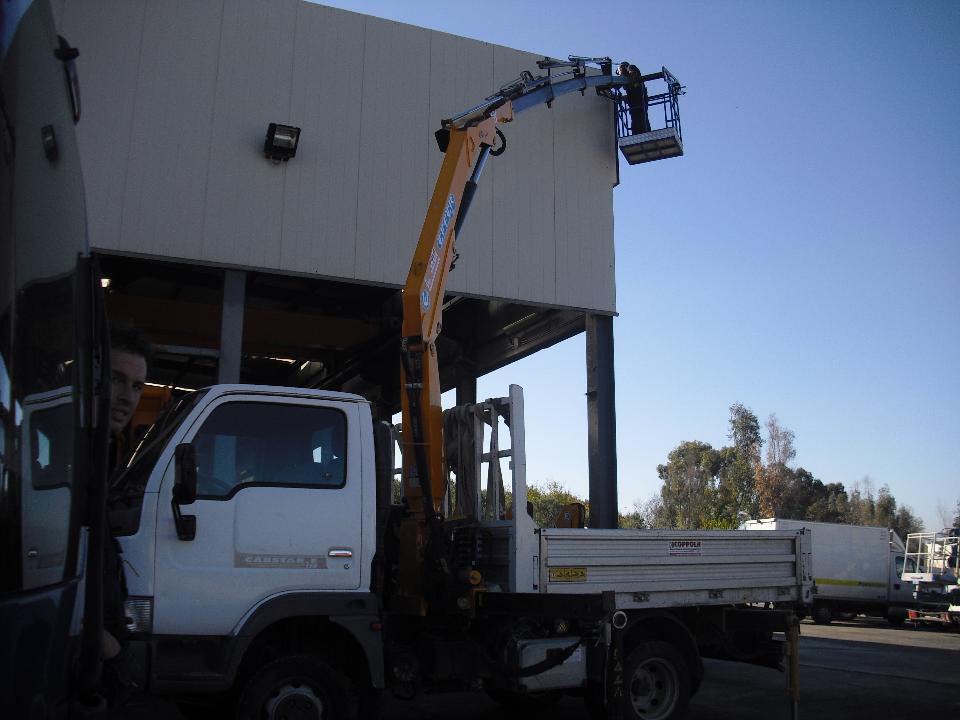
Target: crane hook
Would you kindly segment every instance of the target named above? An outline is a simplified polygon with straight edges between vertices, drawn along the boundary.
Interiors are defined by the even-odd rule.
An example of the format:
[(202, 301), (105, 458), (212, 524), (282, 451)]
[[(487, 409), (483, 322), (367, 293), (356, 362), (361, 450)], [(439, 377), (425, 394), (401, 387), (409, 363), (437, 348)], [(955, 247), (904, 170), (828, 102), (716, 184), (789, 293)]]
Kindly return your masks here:
[(507, 144), (506, 138), (503, 133), (499, 128), (495, 128), (496, 135), (500, 138), (501, 142), (500, 146), (496, 149), (491, 148), (490, 155), (496, 157), (502, 155), (506, 148)]

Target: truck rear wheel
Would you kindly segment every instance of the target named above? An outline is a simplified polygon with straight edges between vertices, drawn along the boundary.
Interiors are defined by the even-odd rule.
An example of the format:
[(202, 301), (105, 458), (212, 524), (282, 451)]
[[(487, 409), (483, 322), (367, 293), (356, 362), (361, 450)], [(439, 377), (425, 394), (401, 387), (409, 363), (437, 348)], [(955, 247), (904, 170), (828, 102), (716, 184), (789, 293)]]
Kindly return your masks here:
[(815, 623), (825, 625), (830, 623), (833, 619), (833, 611), (829, 605), (819, 604), (813, 607), (811, 615)]
[(624, 678), (625, 682), (624, 717), (639, 720), (668, 720), (679, 717), (683, 714), (690, 699), (691, 689), (690, 673), (682, 654), (671, 644), (661, 641), (649, 641), (640, 644), (630, 653), (626, 661)]
[(251, 676), (242, 689), (238, 705), (238, 719), (245, 720), (347, 720), (349, 712), (348, 680), (324, 661), (305, 655), (292, 655), (269, 661)]

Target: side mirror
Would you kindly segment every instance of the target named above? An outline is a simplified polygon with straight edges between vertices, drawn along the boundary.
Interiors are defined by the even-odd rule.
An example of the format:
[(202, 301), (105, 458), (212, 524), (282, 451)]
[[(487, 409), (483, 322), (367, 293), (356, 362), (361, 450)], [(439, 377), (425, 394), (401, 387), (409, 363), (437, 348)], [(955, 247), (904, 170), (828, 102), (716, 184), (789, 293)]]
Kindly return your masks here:
[(195, 447), (189, 443), (182, 443), (175, 448), (175, 481), (172, 493), (172, 499), (171, 503), (178, 539), (182, 541), (191, 541), (195, 539), (196, 533), (196, 515), (181, 515), (180, 506), (195, 503), (197, 492), (197, 464)]
[(181, 443), (175, 449), (175, 482), (173, 490), (174, 502), (180, 505), (187, 505), (192, 504), (196, 501), (197, 489), (197, 459), (195, 447), (189, 443)]

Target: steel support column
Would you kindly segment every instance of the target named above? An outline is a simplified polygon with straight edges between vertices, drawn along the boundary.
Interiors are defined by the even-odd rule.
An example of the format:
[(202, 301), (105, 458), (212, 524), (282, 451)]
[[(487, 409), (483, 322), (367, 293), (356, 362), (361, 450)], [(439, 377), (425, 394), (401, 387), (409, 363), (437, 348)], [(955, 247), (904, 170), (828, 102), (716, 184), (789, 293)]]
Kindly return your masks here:
[(477, 402), (477, 383), (476, 370), (475, 365), (471, 362), (461, 361), (456, 364), (456, 405), (473, 404)]
[(586, 334), (587, 402), (590, 526), (596, 528), (616, 528), (618, 519), (615, 392), (613, 318), (605, 315), (587, 314), (585, 318)]
[(219, 356), (218, 383), (239, 383), (240, 377), (245, 295), (246, 271), (226, 270), (224, 274)]

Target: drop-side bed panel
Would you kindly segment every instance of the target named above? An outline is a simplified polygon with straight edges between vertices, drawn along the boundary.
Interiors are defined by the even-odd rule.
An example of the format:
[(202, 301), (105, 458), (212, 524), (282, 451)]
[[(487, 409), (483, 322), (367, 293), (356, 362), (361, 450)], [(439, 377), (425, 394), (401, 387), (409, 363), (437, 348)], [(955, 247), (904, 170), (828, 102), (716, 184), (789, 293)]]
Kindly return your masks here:
[(542, 529), (540, 533), (540, 592), (571, 594), (616, 592), (618, 607), (674, 607), (690, 605), (808, 601), (811, 588), (808, 536), (800, 531), (700, 531), (654, 530)]

